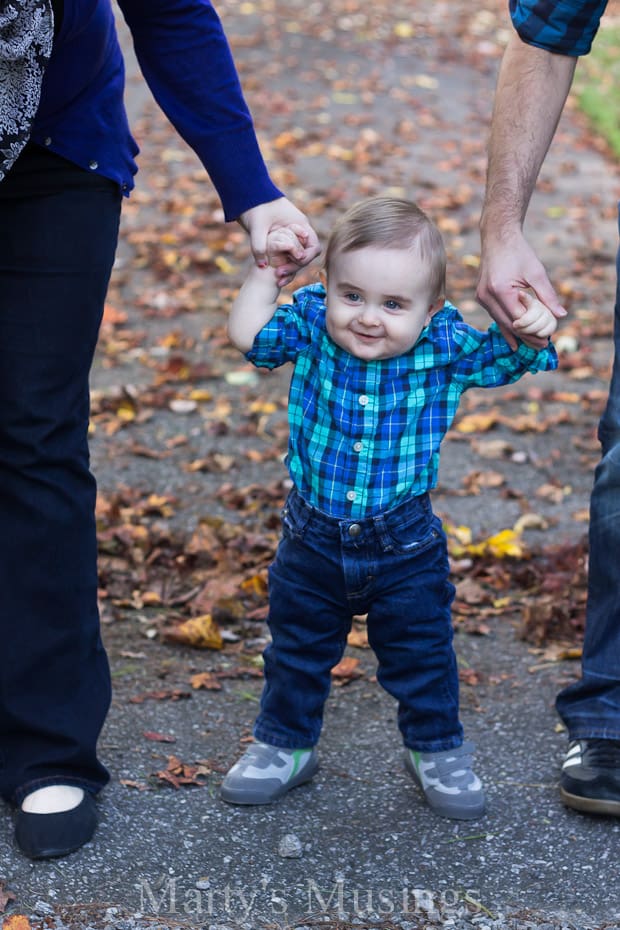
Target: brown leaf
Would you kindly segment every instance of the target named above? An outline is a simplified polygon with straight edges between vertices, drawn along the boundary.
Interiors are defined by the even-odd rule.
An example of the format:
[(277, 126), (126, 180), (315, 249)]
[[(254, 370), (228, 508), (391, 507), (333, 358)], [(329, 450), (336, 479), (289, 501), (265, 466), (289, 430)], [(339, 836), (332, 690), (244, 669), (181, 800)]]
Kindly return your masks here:
[[(11, 891), (5, 889), (5, 882), (0, 879), (0, 914), (5, 911), (8, 904), (16, 899), (15, 894)], [(6, 925), (6, 922), (3, 922), (3, 929)]]
[(174, 689), (172, 690), (150, 691), (140, 695), (136, 695), (129, 699), (129, 702), (138, 704), (148, 700), (167, 700), (176, 701), (190, 698), (192, 693), (183, 691), (179, 689)]
[(341, 686), (349, 683), (353, 680), (363, 676), (363, 671), (358, 667), (360, 663), (359, 659), (346, 656), (337, 665), (332, 668), (331, 673), (335, 686)]
[(205, 783), (202, 779), (209, 774), (210, 770), (204, 763), (194, 764), (183, 763), (178, 757), (173, 755), (168, 757), (168, 763), (166, 769), (156, 773), (156, 777), (163, 781), (167, 782), (177, 789), (185, 785), (192, 785), (204, 787)]
[(144, 731), (143, 736), (147, 739), (153, 741), (165, 743), (172, 743), (176, 742), (176, 737), (172, 735), (168, 735), (160, 733), (153, 731)]
[(208, 671), (193, 675), (190, 680), (191, 685), (193, 689), (198, 690), (202, 689), (207, 690), (221, 690), (222, 686), (213, 673)]

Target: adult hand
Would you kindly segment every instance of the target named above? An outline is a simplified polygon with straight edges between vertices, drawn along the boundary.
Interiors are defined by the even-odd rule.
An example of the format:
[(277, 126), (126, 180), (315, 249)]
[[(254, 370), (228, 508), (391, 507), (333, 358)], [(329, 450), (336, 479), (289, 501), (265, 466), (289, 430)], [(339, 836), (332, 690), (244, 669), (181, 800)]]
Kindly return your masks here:
[[(288, 277), (290, 281), (300, 268), (310, 263), (321, 251), (317, 235), (305, 215), (286, 198), (282, 198), (256, 206), (244, 212), (239, 218), (239, 222), (250, 236), (250, 244), (255, 263), (260, 266), (269, 262), (277, 267), (282, 279)], [(275, 230), (289, 227), (293, 228), (297, 245), (288, 241), (289, 248), (278, 256), (272, 252), (268, 255), (267, 248), (267, 238), (269, 233)]]
[[(513, 322), (525, 314), (526, 310), (519, 293), (529, 289), (534, 292), (539, 301), (549, 309), (555, 321), (553, 332), (557, 327), (557, 319), (566, 315), (566, 311), (561, 304), (542, 264), (519, 230), (509, 236), (503, 235), (500, 240), (490, 232), (484, 235), (479, 279), (476, 294), (477, 300), (497, 323), (510, 346), (514, 349), (517, 344)], [(525, 343), (535, 348), (543, 348), (548, 338), (523, 333), (520, 337)]]

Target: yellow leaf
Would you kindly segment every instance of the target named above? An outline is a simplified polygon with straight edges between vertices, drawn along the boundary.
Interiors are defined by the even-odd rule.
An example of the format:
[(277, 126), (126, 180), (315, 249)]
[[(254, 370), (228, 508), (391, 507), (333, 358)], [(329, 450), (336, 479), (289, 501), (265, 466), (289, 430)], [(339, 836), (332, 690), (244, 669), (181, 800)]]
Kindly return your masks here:
[(416, 76), (414, 80), (414, 84), (419, 87), (426, 89), (436, 89), (438, 86), (438, 80), (431, 76), (425, 74), (421, 74)]
[(472, 533), (469, 527), (461, 525), (457, 527), (451, 526), (446, 527), (446, 531), (448, 535), (454, 538), (463, 545), (467, 546), (471, 544), (472, 538)]
[(236, 269), (224, 256), (217, 256), (215, 259), (215, 264), (219, 270), (228, 275), (235, 273)]
[(520, 543), (520, 536), (511, 529), (505, 529), (478, 544), (474, 544), (467, 547), (467, 551), (473, 555), (482, 555), (489, 554), (497, 558), (503, 558), (508, 557), (521, 558), (523, 555), (523, 549)]
[(130, 401), (122, 401), (117, 408), (117, 414), (118, 418), (126, 422), (129, 422), (134, 420), (136, 416), (136, 409)]
[(357, 104), (358, 100), (358, 95), (353, 93), (341, 91), (335, 91), (332, 95), (332, 100), (336, 103), (343, 105), (353, 105)]
[(210, 614), (204, 614), (184, 622), (178, 626), (164, 631), (163, 636), (165, 641), (198, 648), (221, 649), (223, 645), (222, 637), (218, 627)]
[(262, 597), (267, 595), (267, 582), (264, 575), (256, 574), (242, 582), (241, 587), (244, 592), (253, 594)]
[(456, 430), (463, 433), (485, 432), (491, 429), (497, 423), (497, 414), (493, 413), (487, 413), (485, 414), (472, 414), (464, 416), (456, 424)]
[(395, 24), (393, 31), (396, 36), (400, 38), (412, 38), (415, 34), (415, 30), (412, 24), (405, 22), (399, 22)]
[(204, 389), (195, 389), (190, 392), (190, 400), (198, 402), (207, 402), (211, 400), (213, 396), (212, 392)]

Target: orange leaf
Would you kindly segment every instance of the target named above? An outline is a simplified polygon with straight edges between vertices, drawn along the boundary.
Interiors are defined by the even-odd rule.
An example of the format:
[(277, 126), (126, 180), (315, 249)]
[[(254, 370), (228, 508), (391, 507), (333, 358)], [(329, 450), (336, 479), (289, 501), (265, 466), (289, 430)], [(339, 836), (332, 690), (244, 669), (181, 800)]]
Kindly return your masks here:
[(221, 690), (222, 686), (220, 682), (216, 678), (212, 672), (204, 672), (193, 675), (190, 680), (191, 685), (193, 689), (217, 690)]
[(221, 649), (223, 645), (222, 636), (210, 613), (189, 619), (178, 626), (164, 631), (162, 635), (164, 641), (198, 648)]
[(32, 926), (28, 918), (25, 915), (15, 914), (8, 917), (3, 921), (2, 930), (32, 930)]

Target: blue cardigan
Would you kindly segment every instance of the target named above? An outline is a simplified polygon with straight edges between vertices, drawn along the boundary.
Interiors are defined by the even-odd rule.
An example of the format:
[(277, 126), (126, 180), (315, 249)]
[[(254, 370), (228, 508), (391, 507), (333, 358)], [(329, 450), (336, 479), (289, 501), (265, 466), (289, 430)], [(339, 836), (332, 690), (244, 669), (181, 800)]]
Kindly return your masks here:
[[(140, 67), (157, 102), (178, 131), (201, 159), (220, 197), (227, 220), (235, 219), (245, 210), (283, 195), (272, 182), (263, 160), (228, 45), (218, 16), (209, 0), (117, 0), (130, 29)], [(126, 195), (133, 188), (138, 148), (131, 134), (123, 101), (124, 65), (110, 0), (64, 0), (64, 15), (45, 74), (40, 104), (31, 139), (86, 169), (116, 180)]]

